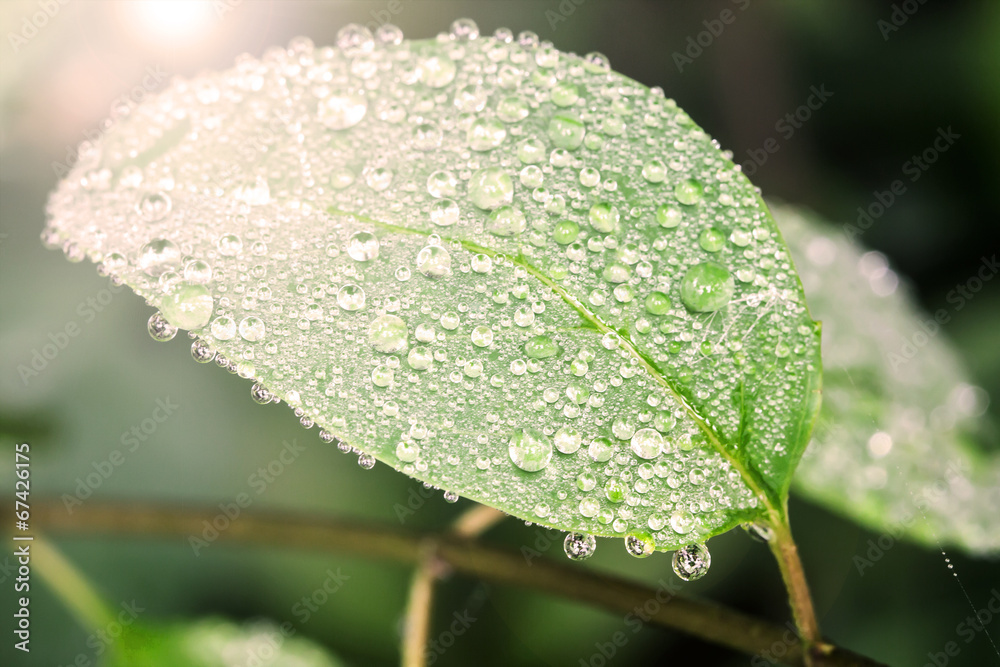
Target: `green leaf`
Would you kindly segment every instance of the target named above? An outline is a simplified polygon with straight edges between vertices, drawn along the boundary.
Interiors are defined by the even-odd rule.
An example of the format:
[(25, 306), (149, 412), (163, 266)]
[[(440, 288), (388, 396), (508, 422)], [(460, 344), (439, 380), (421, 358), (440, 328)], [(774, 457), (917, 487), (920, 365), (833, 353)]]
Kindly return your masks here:
[(227, 359), (231, 369), (262, 384), (261, 401), (273, 393), (351, 448), (438, 487), (548, 526), (605, 536), (641, 535), (662, 550), (700, 541), (744, 522), (781, 518), (791, 475), (807, 441), (820, 396), (819, 337), (783, 240), (755, 189), (713, 141), (670, 99), (610, 70), (603, 56), (564, 54), (527, 36), (520, 43), (491, 37), (374, 44), (361, 28), (341, 31), (341, 49), (313, 49), (306, 39), (239, 62), (233, 70), (180, 82), (123, 118), (98, 146), (85, 146), (77, 168), (52, 196), (46, 242), (95, 261)]
[(812, 311), (823, 320), (824, 402), (814, 437), (795, 478), (795, 490), (871, 528), (933, 546), (956, 545), (976, 554), (1000, 551), (1000, 456), (982, 447), (983, 414), (987, 401), (986, 393), (971, 384), (958, 355), (945, 339), (944, 329), (953, 313), (947, 308), (937, 311), (938, 319), (917, 309), (882, 254), (866, 251), (839, 232), (794, 209), (782, 207), (773, 209), (801, 273)]
[(226, 620), (212, 618), (168, 625), (136, 625), (127, 628), (108, 655), (105, 667), (227, 667), (235, 664), (265, 667), (340, 667), (343, 663), (310, 640), (299, 636), (296, 628), (290, 622), (281, 625), (265, 620), (254, 621), (241, 626)]

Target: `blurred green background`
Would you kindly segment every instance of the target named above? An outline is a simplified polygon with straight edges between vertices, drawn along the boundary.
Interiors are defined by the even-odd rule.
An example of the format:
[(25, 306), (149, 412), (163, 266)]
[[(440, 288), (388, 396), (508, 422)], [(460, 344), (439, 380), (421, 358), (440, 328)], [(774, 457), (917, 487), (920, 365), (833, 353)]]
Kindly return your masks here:
[[(46, 198), (79, 141), (100, 130), (113, 101), (150, 76), (183, 76), (226, 67), (243, 51), (256, 55), (301, 33), (328, 45), (343, 24), (392, 21), (413, 38), (432, 37), (461, 15), (473, 18), (487, 35), (500, 26), (534, 31), (564, 51), (605, 53), (615, 69), (666, 92), (744, 165), (767, 196), (810, 207), (832, 221), (851, 222), (899, 177), (909, 158), (931, 146), (939, 128), (951, 128), (961, 136), (864, 234), (862, 242), (885, 253), (929, 310), (944, 306), (948, 290), (967, 279), (1000, 244), (1000, 2), (901, 2), (914, 12), (895, 31), (888, 28), (893, 6), (856, 0), (800, 1), (632, 2), (592, 0), (299, 2), (268, 0), (132, 2), (5, 0), (0, 5), (0, 399), (3, 494), (12, 487), (12, 444), (25, 439), (33, 443), (33, 498), (59, 497), (121, 445), (121, 435), (151, 416), (159, 398), (180, 405), (92, 495), (98, 501), (140, 499), (214, 506), (248, 490), (248, 477), (277, 456), (286, 440), (296, 439), (306, 451), (254, 501), (253, 508), (309, 511), (400, 524), (394, 509), (421, 485), (381, 465), (368, 472), (300, 426), (288, 408), (253, 404), (245, 380), (191, 362), (186, 336), (158, 345), (144, 331), (151, 309), (127, 290), (113, 294), (91, 265), (74, 265), (40, 245)], [(355, 665), (396, 665), (398, 630), (409, 572), (402, 568), (350, 558), (214, 544), (195, 557), (184, 541), (73, 539), (57, 542), (113, 605), (136, 600), (146, 620), (213, 615), (286, 621)], [(895, 665), (922, 665), (951, 640), (963, 647), (951, 665), (1000, 665), (1000, 657), (983, 632), (966, 645), (955, 629), (1000, 586), (998, 562), (950, 554), (960, 586), (938, 552), (899, 543), (861, 577), (852, 561), (875, 536), (813, 505), (792, 501), (793, 523), (825, 632), (838, 643)], [(694, 657), (706, 665), (749, 665), (749, 658), (663, 630), (647, 627), (634, 635), (621, 617), (538, 595), (454, 577), (441, 586), (434, 637), (455, 613), (469, 608), (478, 620), (434, 664), (584, 665), (615, 632), (624, 629), (631, 639), (607, 664), (650, 663)], [(788, 613), (777, 569), (765, 546), (736, 531), (712, 540), (713, 571), (682, 589), (783, 623)], [(9, 551), (2, 551), (0, 561), (2, 664), (68, 665), (80, 655), (94, 659), (86, 634), (43, 584), (32, 583), (33, 649), (29, 660), (11, 647), (12, 578)], [(945, 327), (980, 385), (1000, 397), (1000, 284), (990, 283)], [(627, 557), (620, 543), (602, 540), (589, 566), (651, 583), (675, 577), (664, 554), (641, 561)], [(560, 537), (510, 519), (488, 538), (515, 547), (549, 542), (545, 557), (561, 558)], [(305, 623), (295, 616), (293, 606), (338, 568), (351, 579)], [(81, 330), (37, 376), (24, 379), (18, 369), (71, 321)], [(448, 505), (435, 493), (404, 525), (435, 529), (469, 505)], [(776, 123), (807, 101), (813, 85), (833, 93), (799, 128), (778, 130)], [(43, 21), (34, 19), (43, 5), (59, 9)], [(778, 147), (756, 165), (765, 144)], [(986, 628), (1000, 641), (1000, 620)], [(45, 23), (32, 33), (25, 20)], [(717, 23), (727, 9), (733, 22)]]

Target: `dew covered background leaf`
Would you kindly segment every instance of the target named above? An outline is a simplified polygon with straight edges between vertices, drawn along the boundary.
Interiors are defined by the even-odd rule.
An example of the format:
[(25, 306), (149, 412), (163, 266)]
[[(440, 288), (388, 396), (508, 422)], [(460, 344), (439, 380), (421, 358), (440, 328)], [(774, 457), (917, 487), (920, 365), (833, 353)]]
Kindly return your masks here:
[(102, 663), (105, 667), (229, 667), (233, 665), (256, 665), (260, 667), (341, 667), (345, 664), (311, 641), (296, 635), (295, 626), (264, 620), (256, 620), (240, 624), (220, 619), (204, 619), (195, 622), (154, 625), (139, 625), (128, 628)]
[(318, 48), (304, 38), (216, 74), (175, 83), (158, 97), (127, 114), (100, 144), (88, 147), (50, 202), (46, 241), (77, 260), (87, 256), (160, 309), (167, 322), (196, 333), (195, 355), (205, 361), (217, 350), (240, 375), (260, 381), (257, 400), (279, 396), (324, 437), (360, 450), (365, 468), (377, 459), (431, 484), (543, 524), (600, 535), (641, 534), (661, 549), (696, 542), (762, 515), (765, 501), (779, 507), (809, 433), (819, 391), (818, 329), (809, 317), (788, 251), (752, 185), (673, 101), (610, 70), (602, 55), (578, 57), (506, 32), (478, 39), (473, 26), (457, 23), (450, 38), (406, 43), (396, 31), (341, 30), (337, 48)]
[(824, 401), (814, 436), (795, 478), (794, 490), (874, 529), (908, 537), (929, 546), (955, 545), (977, 554), (1000, 552), (1000, 457), (986, 445), (990, 426), (983, 417), (989, 399), (985, 391), (972, 384), (961, 360), (940, 331), (953, 314), (943, 309), (946, 318), (919, 311), (883, 254), (864, 249), (812, 215), (790, 207), (780, 206), (772, 208), (799, 268), (813, 314), (823, 321)]

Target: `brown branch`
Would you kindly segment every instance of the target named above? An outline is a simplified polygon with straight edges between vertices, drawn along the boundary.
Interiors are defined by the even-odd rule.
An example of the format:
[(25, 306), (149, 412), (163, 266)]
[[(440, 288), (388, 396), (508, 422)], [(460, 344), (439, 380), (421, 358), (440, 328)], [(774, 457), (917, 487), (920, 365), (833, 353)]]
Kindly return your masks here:
[[(424, 556), (422, 546), (433, 540), (438, 560), (459, 572), (482, 579), (553, 594), (623, 614), (655, 608), (655, 612), (644, 616), (647, 623), (673, 629), (749, 654), (769, 654), (774, 648), (785, 649), (781, 659), (790, 666), (804, 666), (802, 644), (784, 628), (712, 603), (674, 595), (568, 563), (535, 559), (530, 565), (517, 551), (486, 546), (464, 537), (407, 532), (356, 521), (265, 512), (244, 512), (219, 534), (216, 541), (356, 554), (416, 565)], [(54, 534), (91, 536), (96, 535), (135, 535), (183, 540), (200, 539), (203, 531), (218, 514), (217, 510), (170, 507), (139, 503), (115, 504), (85, 503), (70, 515), (59, 502), (49, 501), (33, 505), (34, 525)], [(880, 663), (833, 646), (829, 653), (813, 663), (825, 667), (878, 667)], [(645, 604), (656, 600), (659, 605)]]

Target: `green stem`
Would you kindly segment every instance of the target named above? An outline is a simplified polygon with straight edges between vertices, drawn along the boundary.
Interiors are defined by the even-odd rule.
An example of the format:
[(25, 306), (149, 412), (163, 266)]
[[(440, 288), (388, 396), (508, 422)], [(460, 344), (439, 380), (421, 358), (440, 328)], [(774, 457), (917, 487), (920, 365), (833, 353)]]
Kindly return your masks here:
[[(536, 558), (529, 565), (519, 551), (486, 546), (462, 536), (413, 533), (350, 520), (261, 512), (244, 512), (216, 541), (356, 554), (368, 559), (381, 559), (417, 565), (422, 557), (421, 547), (431, 540), (438, 542), (437, 559), (456, 571), (486, 580), (557, 595), (625, 615), (657, 601), (656, 612), (648, 615), (648, 624), (677, 630), (750, 655), (766, 655), (777, 645), (787, 649), (781, 660), (794, 667), (806, 666), (802, 642), (789, 642), (784, 627), (711, 603), (670, 594), (666, 589), (654, 589), (569, 563)], [(59, 501), (36, 502), (32, 514), (49, 531), (93, 537), (97, 535), (132, 535), (143, 538), (160, 537), (187, 545), (190, 538), (201, 534), (205, 521), (209, 522), (218, 510), (210, 507), (198, 509), (172, 508), (136, 502), (125, 504), (101, 504), (92, 500), (69, 516)], [(882, 667), (878, 662), (834, 646), (821, 662), (824, 667)]]
[(784, 514), (773, 513), (770, 525), (774, 533), (768, 544), (778, 564), (787, 592), (794, 621), (800, 637), (805, 647), (804, 661), (807, 666), (825, 664), (822, 660), (833, 647), (823, 641), (801, 560), (787, 520), (787, 510)]
[(101, 597), (78, 569), (74, 566), (51, 544), (43, 538), (37, 537), (30, 543), (31, 563), (35, 571), (76, 618), (81, 625), (92, 632), (103, 630), (115, 621), (114, 615)]
[[(440, 577), (441, 564), (437, 555), (438, 546), (435, 540), (428, 540), (423, 549), (423, 556), (417, 567), (411, 580), (406, 614), (404, 618), (402, 649), (402, 667), (424, 667), (427, 641), (430, 629), (430, 619), (433, 606), (435, 581)], [(476, 505), (459, 516), (451, 526), (451, 534), (467, 538), (477, 537), (507, 516), (504, 512), (483, 505)]]

